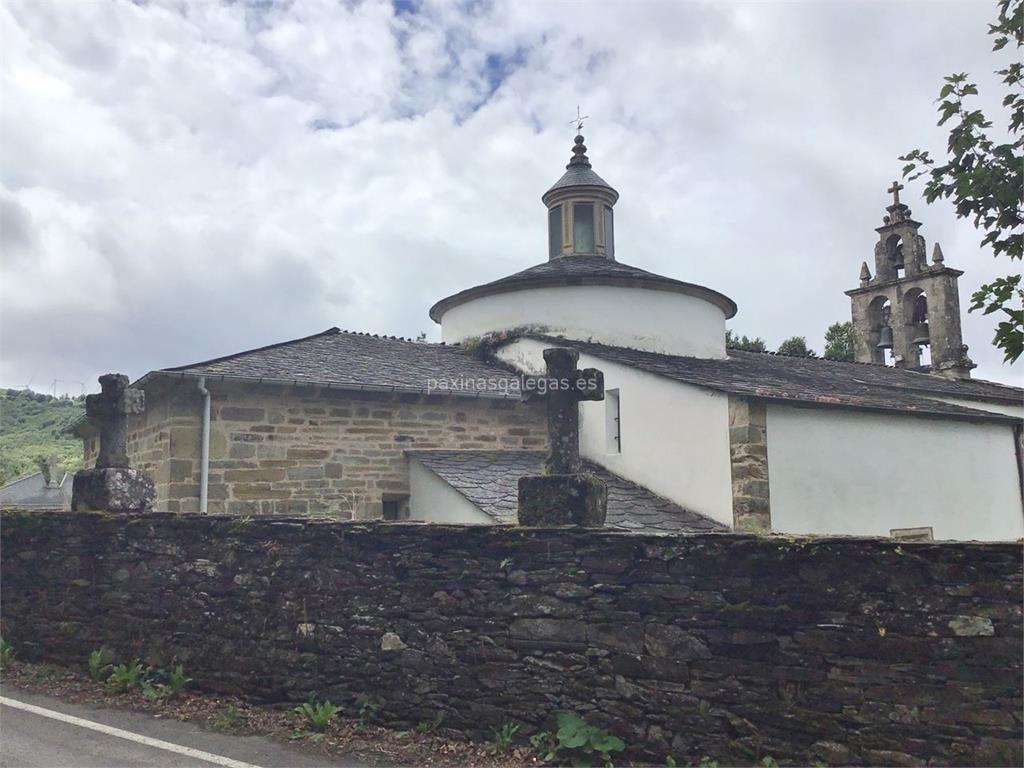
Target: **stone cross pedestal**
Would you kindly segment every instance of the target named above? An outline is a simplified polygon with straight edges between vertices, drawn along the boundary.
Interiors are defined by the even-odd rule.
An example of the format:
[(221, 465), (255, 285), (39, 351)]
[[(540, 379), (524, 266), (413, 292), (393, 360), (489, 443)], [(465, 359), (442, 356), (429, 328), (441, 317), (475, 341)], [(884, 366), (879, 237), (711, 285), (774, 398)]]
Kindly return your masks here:
[(99, 430), (100, 445), (95, 468), (77, 472), (73, 481), (72, 511), (142, 512), (151, 508), (156, 496), (153, 481), (144, 471), (130, 468), (127, 455), (128, 416), (143, 413), (145, 404), (143, 391), (128, 388), (128, 377), (120, 374), (107, 374), (99, 377), (102, 393), (86, 397), (86, 413)]
[(579, 421), (578, 402), (585, 400), (604, 400), (603, 374), (597, 369), (577, 370), (578, 352), (564, 348), (550, 348), (543, 351), (546, 367), (546, 376), (529, 378), (525, 383), (526, 398), (532, 400), (542, 398), (546, 400), (550, 449), (542, 475), (520, 477), (518, 484), (518, 520), (521, 525), (536, 526), (580, 525), (588, 527), (602, 527), (606, 519), (607, 491), (605, 483), (595, 476), (583, 473), (579, 453)]

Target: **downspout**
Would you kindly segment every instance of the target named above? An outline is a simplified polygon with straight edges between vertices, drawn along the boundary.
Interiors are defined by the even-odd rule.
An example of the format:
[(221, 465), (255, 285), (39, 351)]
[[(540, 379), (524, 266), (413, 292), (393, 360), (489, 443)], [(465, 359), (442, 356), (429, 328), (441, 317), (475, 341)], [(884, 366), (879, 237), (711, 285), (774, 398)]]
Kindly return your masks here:
[(210, 416), (211, 408), (211, 396), (209, 391), (205, 386), (205, 377), (200, 377), (198, 381), (198, 390), (203, 397), (203, 404), (201, 438), (200, 494), (199, 505), (199, 511), (202, 515), (207, 513), (208, 499), (209, 451)]

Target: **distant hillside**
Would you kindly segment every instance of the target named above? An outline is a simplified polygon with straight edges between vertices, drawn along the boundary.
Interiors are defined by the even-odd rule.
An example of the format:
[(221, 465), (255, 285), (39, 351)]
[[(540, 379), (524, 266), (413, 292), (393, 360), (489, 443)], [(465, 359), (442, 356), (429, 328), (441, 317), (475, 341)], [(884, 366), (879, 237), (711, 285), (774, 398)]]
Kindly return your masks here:
[(84, 412), (84, 398), (57, 398), (27, 390), (0, 390), (0, 485), (38, 470), (40, 463), (50, 455), (57, 455), (62, 469), (79, 469), (82, 462), (81, 440), (62, 434), (63, 429)]

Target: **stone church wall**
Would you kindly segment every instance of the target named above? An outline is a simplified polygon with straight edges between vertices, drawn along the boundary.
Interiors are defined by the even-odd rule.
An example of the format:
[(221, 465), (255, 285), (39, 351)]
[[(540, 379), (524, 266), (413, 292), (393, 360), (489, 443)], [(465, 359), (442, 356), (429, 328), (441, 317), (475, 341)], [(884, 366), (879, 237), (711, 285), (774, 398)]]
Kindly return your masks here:
[[(380, 517), (384, 498), (404, 504), (409, 494), (409, 470), (404, 450), (455, 449), (509, 450), (547, 448), (546, 421), (542, 403), (436, 396), (359, 393), (309, 387), (293, 388), (212, 383), (208, 512), (239, 514), (333, 515), (342, 519), (371, 519)], [(158, 494), (157, 510), (198, 512), (201, 438), (201, 401), (192, 382), (159, 397), (150, 397), (149, 413), (132, 421), (129, 442), (129, 460), (154, 474)]]
[(374, 696), (377, 721), (405, 729), (443, 713), (443, 725), (484, 738), (507, 721), (522, 723), (521, 737), (549, 725), (552, 713), (570, 709), (625, 739), (633, 759), (694, 765), (705, 755), (724, 765), (759, 764), (767, 755), (789, 764), (948, 765), (1020, 765), (1022, 692), (1021, 551), (1020, 544), (895, 542), (879, 539), (801, 539), (726, 534), (686, 537), (625, 535), (602, 531), (366, 524), (279, 518), (154, 514), (146, 516), (14, 512), (1, 518), (3, 634), (21, 658), (45, 658), (84, 668), (87, 654), (105, 644), (123, 658), (162, 666), (180, 660), (198, 688), (278, 702), (328, 698), (355, 713), (359, 696)]

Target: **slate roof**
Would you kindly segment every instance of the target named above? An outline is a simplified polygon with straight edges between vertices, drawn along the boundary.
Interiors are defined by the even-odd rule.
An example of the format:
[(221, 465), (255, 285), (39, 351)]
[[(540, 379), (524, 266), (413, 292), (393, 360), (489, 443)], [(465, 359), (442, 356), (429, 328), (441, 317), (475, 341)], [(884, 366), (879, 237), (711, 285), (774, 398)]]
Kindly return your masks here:
[(0, 487), (0, 506), (13, 506), (29, 508), (63, 509), (69, 510), (71, 505), (72, 473), (64, 473), (57, 487), (48, 487), (42, 472), (36, 473), (20, 478)]
[(483, 296), (517, 290), (540, 287), (576, 285), (614, 285), (676, 292), (699, 296), (721, 307), (728, 317), (735, 315), (737, 308), (735, 303), (723, 294), (706, 287), (666, 277), (602, 256), (559, 256), (506, 277), (462, 291), (439, 301), (430, 310), (430, 317), (438, 322), (445, 311), (466, 301)]
[(555, 190), (568, 187), (583, 186), (596, 186), (614, 190), (608, 183), (588, 166), (578, 165), (574, 166), (570, 165), (560, 179), (548, 189), (548, 193)]
[[(421, 393), (431, 390), (431, 382), (446, 382), (450, 389), (452, 380), (472, 383), (459, 391), (449, 390), (445, 393), (475, 397), (519, 397), (519, 391), (500, 386), (514, 375), (496, 364), (485, 362), (458, 346), (410, 341), (405, 339), (344, 331), (332, 327), (322, 333), (188, 365), (154, 371), (142, 378), (139, 385), (158, 375), (182, 375), (288, 384), (313, 384), (338, 388)], [(481, 379), (487, 383), (485, 387), (472, 386)]]
[[(408, 456), (419, 461), (500, 524), (515, 523), (518, 504), (518, 478), (524, 475), (539, 474), (546, 454), (532, 451), (407, 451)], [(608, 485), (607, 526), (614, 529), (634, 531), (676, 533), (703, 533), (729, 530), (727, 526), (678, 505), (591, 462), (584, 461), (585, 469), (602, 478)]]
[(690, 384), (730, 393), (779, 401), (830, 407), (867, 409), (970, 419), (1019, 423), (1019, 419), (983, 410), (941, 402), (938, 398), (984, 401), (1018, 406), (1024, 404), (1024, 389), (981, 380), (953, 380), (934, 375), (872, 364), (861, 364), (734, 350), (729, 350), (727, 359), (711, 359), (666, 355), (607, 345), (534, 335), (529, 338), (575, 349), (606, 360)]

